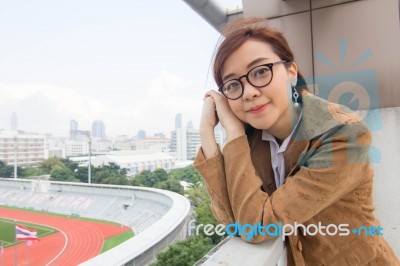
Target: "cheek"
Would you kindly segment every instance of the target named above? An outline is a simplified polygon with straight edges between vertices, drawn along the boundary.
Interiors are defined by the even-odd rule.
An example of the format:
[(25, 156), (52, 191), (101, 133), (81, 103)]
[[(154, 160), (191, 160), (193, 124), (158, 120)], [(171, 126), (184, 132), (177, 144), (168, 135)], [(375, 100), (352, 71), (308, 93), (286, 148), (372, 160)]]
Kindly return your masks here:
[(233, 101), (229, 100), (228, 103), (230, 108), (235, 115), (236, 116), (240, 119), (243, 120), (243, 107), (241, 103), (240, 104), (240, 99)]
[(292, 92), (290, 91), (292, 90), (288, 81), (287, 80), (282, 78), (280, 81), (275, 84), (277, 85), (272, 88), (274, 88), (272, 93), (276, 103), (280, 105), (282, 107), (286, 107), (289, 103), (291, 99)]

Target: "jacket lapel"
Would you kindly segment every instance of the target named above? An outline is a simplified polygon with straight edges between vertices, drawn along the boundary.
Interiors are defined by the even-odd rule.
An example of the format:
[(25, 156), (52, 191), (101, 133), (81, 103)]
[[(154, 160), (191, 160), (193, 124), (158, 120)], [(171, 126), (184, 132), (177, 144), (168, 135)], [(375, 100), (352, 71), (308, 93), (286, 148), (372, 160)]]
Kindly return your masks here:
[(302, 96), (302, 102), (303, 100), (302, 109), (303, 115), (298, 128), (294, 134), (284, 154), (286, 177), (290, 176), (298, 171), (300, 160), (304, 156), (311, 145), (311, 141), (318, 139), (321, 135), (342, 125), (344, 121), (340, 121), (335, 114), (338, 112), (345, 112), (350, 115), (352, 111), (346, 107), (330, 103), (314, 95), (307, 92), (304, 92)]
[(276, 186), (271, 161), (270, 147), (269, 142), (262, 140), (262, 131), (255, 129), (253, 133), (249, 137), (249, 142), (251, 153), (251, 157), (256, 173), (260, 178), (262, 182), (262, 187), (264, 191), (270, 195), (276, 190)]
[[(341, 120), (335, 115), (339, 112), (348, 114), (348, 116), (352, 116), (351, 110), (343, 106), (330, 103), (314, 95), (307, 92), (303, 92), (302, 97), (302, 119), (288, 146), (284, 155), (286, 177), (291, 176), (298, 171), (300, 160), (310, 147), (312, 141), (332, 129), (342, 125), (346, 122)], [(255, 168), (256, 174), (260, 177), (263, 184), (263, 190), (270, 195), (276, 190), (275, 180), (271, 162), (270, 146), (268, 141), (262, 141), (262, 130), (255, 129), (252, 133), (248, 135), (249, 145), (250, 145), (252, 161)]]

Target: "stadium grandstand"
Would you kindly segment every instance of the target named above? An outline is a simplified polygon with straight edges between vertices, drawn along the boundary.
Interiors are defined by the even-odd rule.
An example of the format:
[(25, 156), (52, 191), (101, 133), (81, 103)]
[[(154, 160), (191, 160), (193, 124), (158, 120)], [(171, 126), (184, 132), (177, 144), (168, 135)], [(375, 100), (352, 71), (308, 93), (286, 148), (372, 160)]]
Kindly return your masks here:
[(45, 212), (49, 212), (81, 217), (112, 221), (130, 227), (135, 234), (133, 238), (110, 250), (82, 264), (85, 265), (146, 265), (155, 258), (156, 254), (173, 242), (185, 239), (187, 234), (187, 220), (190, 210), (190, 203), (186, 198), (173, 192), (150, 188), (109, 185), (57, 182), (42, 180), (33, 180), (0, 178), (0, 205), (23, 208)]

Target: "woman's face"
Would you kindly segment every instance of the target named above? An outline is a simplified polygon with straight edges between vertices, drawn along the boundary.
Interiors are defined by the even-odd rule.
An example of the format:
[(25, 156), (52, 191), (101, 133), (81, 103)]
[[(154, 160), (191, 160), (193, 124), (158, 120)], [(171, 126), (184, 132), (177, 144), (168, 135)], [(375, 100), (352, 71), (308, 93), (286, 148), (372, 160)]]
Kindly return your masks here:
[[(243, 96), (236, 100), (228, 100), (229, 105), (234, 114), (242, 121), (249, 124), (255, 128), (266, 130), (278, 137), (275, 133), (279, 135), (286, 131), (286, 127), (290, 128), (290, 115), (289, 104), (291, 104), (291, 98), (290, 79), (297, 77), (297, 68), (294, 63), (287, 69), (284, 64), (279, 63), (272, 66), (273, 73), (273, 77), (271, 81), (267, 86), (260, 88), (253, 87), (245, 78), (241, 79), (244, 89)], [(223, 65), (222, 72), (223, 82), (239, 77), (248, 73), (248, 71), (257, 66), (264, 64), (276, 62), (282, 60), (273, 51), (271, 47), (268, 43), (258, 40), (250, 39), (244, 43), (230, 56), (227, 59)]]

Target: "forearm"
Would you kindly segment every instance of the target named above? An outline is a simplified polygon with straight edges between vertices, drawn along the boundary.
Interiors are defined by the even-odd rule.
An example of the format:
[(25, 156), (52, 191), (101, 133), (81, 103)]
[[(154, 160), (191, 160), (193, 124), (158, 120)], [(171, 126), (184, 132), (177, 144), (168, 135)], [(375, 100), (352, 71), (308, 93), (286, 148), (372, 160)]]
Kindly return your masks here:
[(234, 220), (228, 196), (226, 185), (225, 175), (223, 161), (223, 157), (221, 152), (217, 146), (216, 153), (210, 159), (206, 159), (202, 147), (198, 152), (194, 161), (193, 166), (204, 179), (206, 187), (211, 199), (211, 208), (214, 215), (217, 220), (221, 223), (226, 224), (234, 222)]
[(201, 144), (203, 152), (205, 159), (208, 159), (216, 155), (218, 147), (218, 146), (215, 140), (215, 136), (213, 128), (209, 127), (205, 128), (200, 128), (200, 132)]

